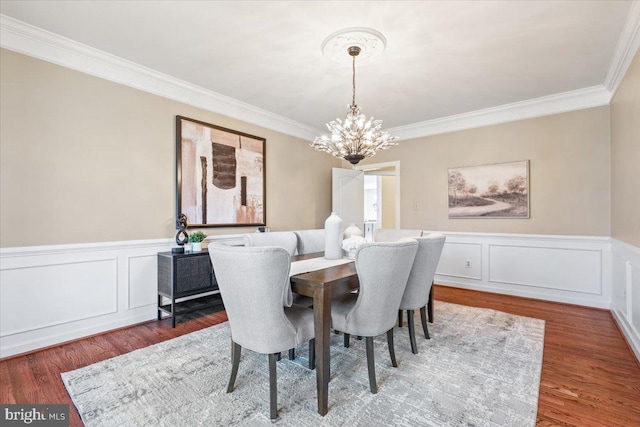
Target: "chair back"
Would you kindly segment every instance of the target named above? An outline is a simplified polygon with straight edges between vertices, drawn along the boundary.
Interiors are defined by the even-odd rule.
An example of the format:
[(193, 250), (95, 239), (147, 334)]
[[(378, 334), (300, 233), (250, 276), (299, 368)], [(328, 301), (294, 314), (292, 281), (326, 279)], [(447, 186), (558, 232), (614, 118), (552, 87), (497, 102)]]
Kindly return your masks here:
[(424, 237), (420, 237), (415, 239), (418, 243), (418, 249), (415, 258), (400, 305), (400, 310), (417, 310), (427, 305), (430, 291), (437, 266), (442, 252), (446, 237), (441, 234), (432, 233)]
[(422, 230), (402, 229), (396, 229), (381, 228), (374, 230), (374, 242), (396, 242), (404, 238), (414, 238), (422, 236)]
[(274, 353), (296, 346), (296, 332), (294, 327), (285, 315), (283, 301), (291, 305), (291, 292), (289, 276), (290, 264), (290, 255), (285, 249), (277, 247), (236, 247), (217, 245), (209, 248), (209, 252), (229, 322), (233, 341), (241, 346), (263, 354)]
[(267, 232), (265, 233), (256, 233), (244, 234), (243, 237), (244, 245), (250, 247), (277, 246), (285, 249), (292, 257), (295, 253), (297, 245), (297, 238), (294, 232)]
[(356, 258), (355, 263), (360, 286), (356, 303), (346, 317), (347, 330), (357, 331), (357, 335), (370, 336), (376, 336), (386, 332), (394, 326), (400, 303), (419, 244), (415, 241), (410, 241), (390, 243), (369, 243), (361, 245), (356, 252)]
[(304, 230), (294, 231), (297, 237), (297, 250), (298, 254), (305, 254), (317, 252), (324, 252), (325, 248), (325, 229), (311, 229), (309, 230)]

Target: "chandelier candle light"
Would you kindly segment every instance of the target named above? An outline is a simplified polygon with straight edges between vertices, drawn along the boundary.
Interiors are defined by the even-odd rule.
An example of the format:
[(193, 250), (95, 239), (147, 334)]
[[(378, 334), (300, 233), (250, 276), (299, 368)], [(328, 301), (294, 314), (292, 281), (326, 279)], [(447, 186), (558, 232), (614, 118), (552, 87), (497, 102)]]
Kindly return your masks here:
[[(353, 73), (352, 84), (353, 90), (352, 103), (348, 106), (349, 110), (344, 121), (339, 118), (326, 124), (331, 136), (325, 135), (316, 138), (310, 145), (315, 149), (329, 153), (336, 157), (345, 159), (355, 166), (363, 159), (373, 156), (377, 151), (386, 149), (398, 144), (392, 141), (396, 138), (381, 130), (383, 120), (376, 120), (372, 117), (368, 119), (361, 112), (355, 101), (355, 59), (363, 49), (355, 43), (347, 47), (347, 53), (351, 56)], [(353, 29), (367, 34), (363, 40), (384, 43), (384, 39), (381, 34), (369, 29)], [(338, 33), (337, 40), (352, 40), (346, 30)], [(331, 36), (326, 40), (331, 40), (333, 36)], [(324, 51), (327, 42), (323, 46)]]

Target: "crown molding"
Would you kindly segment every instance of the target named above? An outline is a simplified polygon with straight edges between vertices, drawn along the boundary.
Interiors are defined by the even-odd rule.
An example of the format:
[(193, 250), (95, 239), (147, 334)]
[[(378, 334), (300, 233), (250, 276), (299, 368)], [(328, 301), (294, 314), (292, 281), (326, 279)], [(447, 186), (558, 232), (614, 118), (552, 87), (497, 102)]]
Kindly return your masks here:
[[(0, 43), (1, 47), (170, 99), (250, 123), (308, 141), (312, 140), (323, 131), (315, 128), (237, 100), (156, 71), (64, 37), (0, 14)], [(606, 84), (470, 112), (387, 129), (392, 134), (401, 140), (427, 136), (595, 107), (609, 104), (613, 93), (611, 88), (617, 88), (640, 44), (640, 1), (634, 0), (621, 36), (607, 77)]]
[(402, 140), (434, 135), (520, 120), (590, 108), (609, 104), (612, 94), (602, 85), (586, 88), (537, 98), (446, 117), (388, 129), (387, 131)]
[(306, 140), (311, 140), (322, 131), (290, 119), (206, 89), (126, 60), (67, 38), (25, 23), (4, 15), (0, 15), (0, 43), (1, 47), (108, 80), (150, 93), (280, 132)]
[(640, 47), (640, 0), (634, 0), (632, 4), (622, 31), (617, 43), (615, 52), (606, 77), (604, 85), (610, 92), (614, 96), (636, 54)]

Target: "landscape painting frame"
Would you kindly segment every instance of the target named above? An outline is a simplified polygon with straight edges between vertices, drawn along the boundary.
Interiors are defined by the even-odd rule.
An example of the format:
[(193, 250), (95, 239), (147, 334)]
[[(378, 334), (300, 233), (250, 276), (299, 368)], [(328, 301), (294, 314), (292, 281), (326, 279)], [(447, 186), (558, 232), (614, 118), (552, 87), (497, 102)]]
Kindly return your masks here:
[(182, 214), (186, 214), (189, 227), (221, 227), (266, 226), (266, 139), (182, 116), (176, 116), (176, 219)]
[(530, 218), (529, 160), (518, 161), (472, 166), (448, 168), (448, 219), (469, 218)]

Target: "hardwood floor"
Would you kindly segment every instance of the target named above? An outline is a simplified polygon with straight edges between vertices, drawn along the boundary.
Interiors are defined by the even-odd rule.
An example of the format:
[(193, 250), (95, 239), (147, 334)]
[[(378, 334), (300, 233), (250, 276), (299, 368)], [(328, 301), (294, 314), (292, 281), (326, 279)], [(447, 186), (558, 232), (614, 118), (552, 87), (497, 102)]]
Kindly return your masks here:
[[(538, 318), (546, 321), (545, 342), (538, 411), (537, 426), (621, 427), (640, 426), (640, 365), (635, 358), (608, 311), (542, 301), (439, 286), (435, 286), (435, 302), (443, 301), (472, 306), (490, 308), (514, 314)], [(70, 407), (70, 426), (83, 426), (60, 378), (60, 373), (72, 370), (178, 336), (226, 321), (226, 313), (220, 312), (181, 320), (173, 330), (169, 320), (153, 321), (77, 341), (29, 354), (0, 361), (0, 403), (68, 403)]]

